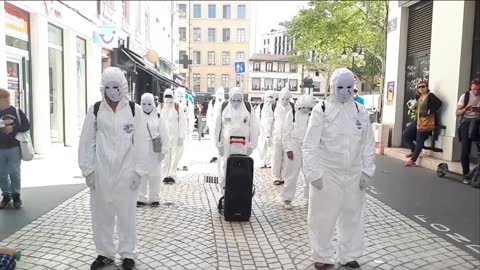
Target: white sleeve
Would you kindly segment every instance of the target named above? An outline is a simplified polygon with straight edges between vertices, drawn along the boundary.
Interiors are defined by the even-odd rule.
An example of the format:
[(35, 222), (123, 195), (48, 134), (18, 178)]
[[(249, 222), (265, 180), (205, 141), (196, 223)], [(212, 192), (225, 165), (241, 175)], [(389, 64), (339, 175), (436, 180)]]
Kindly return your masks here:
[(284, 149), (285, 153), (286, 152), (292, 151), (292, 147), (291, 142), (292, 142), (291, 137), (291, 133), (293, 130), (294, 126), (293, 119), (293, 115), (292, 111), (291, 111), (287, 113), (285, 122), (283, 127), (282, 134), (282, 145)]
[(255, 149), (256, 148), (258, 144), (259, 128), (259, 124), (254, 110), (252, 109), (250, 113), (250, 125), (249, 130), (250, 128), (250, 133), (249, 138), (250, 136), (249, 147), (253, 149)]
[(212, 103), (212, 101), (211, 100), (208, 104), (206, 116), (206, 120), (208, 128), (211, 130), (214, 128), (215, 120), (214, 118), (213, 120), (214, 114), (214, 109)]
[(365, 110), (364, 115), (362, 120), (366, 124), (366, 128), (364, 132), (364, 138), (362, 158), (363, 167), (362, 168), (362, 172), (369, 176), (369, 177), (373, 177), (376, 169), (375, 161), (376, 157), (375, 148), (375, 140), (372, 126), (369, 121), (368, 114)]
[(320, 153), (319, 149), (319, 145), (321, 141), (322, 134), (324, 122), (324, 114), (321, 105), (317, 104), (312, 112), (307, 130), (305, 136), (302, 149), (303, 151), (303, 170), (307, 181), (310, 182), (317, 180), (321, 178), (323, 174), (317, 161), (319, 158)]
[(217, 148), (219, 148), (223, 147), (223, 136), (221, 135), (222, 133), (222, 108), (220, 108), (219, 112), (216, 117), (215, 122), (215, 127), (213, 131), (213, 139)]
[(160, 114), (159, 120), (158, 118), (160, 133), (160, 135), (162, 143), (162, 153), (165, 154), (168, 152), (168, 148), (169, 138), (168, 131), (165, 122), (164, 123), (163, 118)]
[(180, 108), (179, 109), (178, 113), (179, 127), (179, 139), (185, 139), (187, 131), (187, 127), (188, 121), (186, 113)]
[(88, 111), (85, 118), (83, 125), (79, 142), (78, 155), (78, 163), (84, 177), (88, 176), (94, 171), (94, 167), (96, 155), (96, 118), (93, 112), (93, 106), (91, 106)]
[(142, 176), (148, 173), (148, 160), (146, 159), (147, 155), (144, 154), (148, 152), (148, 144), (149, 138), (147, 132), (145, 128), (140, 128), (146, 126), (146, 120), (144, 116), (143, 110), (141, 109), (140, 105), (136, 104), (135, 108), (134, 127), (134, 142), (135, 152), (134, 150), (135, 156), (135, 171), (138, 175)]

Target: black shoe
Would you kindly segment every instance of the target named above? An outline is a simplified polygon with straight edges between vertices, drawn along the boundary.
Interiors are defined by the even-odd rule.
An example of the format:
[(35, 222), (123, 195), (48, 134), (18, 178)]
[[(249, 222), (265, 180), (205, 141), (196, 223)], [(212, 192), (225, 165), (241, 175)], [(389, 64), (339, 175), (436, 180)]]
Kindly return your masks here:
[(3, 208), (7, 207), (10, 203), (11, 199), (12, 199), (10, 194), (5, 194), (3, 195), (3, 199), (0, 203), (0, 209)]
[(139, 201), (137, 201), (136, 206), (138, 207), (142, 207), (146, 205), (146, 203)]
[(163, 183), (169, 183), (170, 179), (169, 181), (169, 177), (166, 177), (163, 179)]
[(210, 163), (215, 163), (217, 161), (217, 157), (213, 157), (210, 161)]
[(183, 166), (183, 171), (188, 171), (188, 167), (187, 166)]
[(135, 265), (135, 261), (133, 259), (125, 258), (122, 263), (122, 268), (125, 270), (131, 270), (133, 269)]
[(160, 205), (160, 203), (156, 201), (151, 203), (151, 207), (159, 207)]
[(15, 209), (20, 209), (22, 205), (22, 201), (20, 197), (20, 194), (13, 194), (12, 199), (13, 197), (13, 204)]
[(91, 270), (103, 269), (105, 267), (109, 265), (113, 264), (114, 261), (112, 259), (99, 255), (92, 264), (91, 266)]
[(353, 261), (349, 262), (343, 265), (346, 266), (352, 269), (359, 269), (360, 267), (359, 263), (356, 261)]
[(328, 264), (317, 262), (316, 262), (314, 266), (316, 270), (326, 270), (334, 266), (333, 264)]
[(170, 177), (169, 182), (170, 184), (174, 184), (175, 183), (175, 179), (172, 177)]

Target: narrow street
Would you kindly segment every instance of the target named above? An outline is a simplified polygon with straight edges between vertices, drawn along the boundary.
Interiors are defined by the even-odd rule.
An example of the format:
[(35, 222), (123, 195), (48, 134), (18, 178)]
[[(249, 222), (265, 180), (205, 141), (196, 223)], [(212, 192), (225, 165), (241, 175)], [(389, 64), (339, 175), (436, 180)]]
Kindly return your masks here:
[[(195, 136), (191, 148), (187, 154), (192, 158), (189, 172), (180, 172), (181, 177), (175, 185), (163, 186), (160, 209), (145, 207), (137, 211), (140, 255), (136, 269), (313, 269), (306, 225), (307, 210), (306, 201), (301, 196), (303, 180), (298, 188), (293, 210), (284, 210), (279, 197), (282, 187), (273, 187), (267, 169), (257, 169), (255, 183), (257, 192), (254, 201), (252, 219), (246, 223), (226, 223), (216, 209), (218, 194), (217, 185), (205, 182), (205, 176), (214, 176), (216, 164), (208, 164), (213, 152), (210, 140), (197, 141)], [(367, 198), (366, 237), (367, 251), (360, 261), (363, 270), (376, 269), (479, 269), (478, 254), (467, 244), (478, 245), (478, 209), (479, 191), (445, 179), (436, 179), (433, 172), (419, 168), (406, 170), (400, 162), (379, 156), (377, 175), (372, 183)], [(0, 210), (1, 246), (16, 247), (24, 254), (17, 269), (87, 269), (95, 255), (92, 235), (89, 205), (89, 190), (78, 185), (77, 171), (72, 171), (70, 177), (71, 185), (25, 188), (25, 206), (21, 211)], [(38, 175), (47, 175), (49, 171), (38, 171)], [(64, 161), (65, 165), (76, 160)], [(52, 202), (47, 205), (42, 205), (46, 201)], [(81, 190), (76, 196), (74, 190)]]

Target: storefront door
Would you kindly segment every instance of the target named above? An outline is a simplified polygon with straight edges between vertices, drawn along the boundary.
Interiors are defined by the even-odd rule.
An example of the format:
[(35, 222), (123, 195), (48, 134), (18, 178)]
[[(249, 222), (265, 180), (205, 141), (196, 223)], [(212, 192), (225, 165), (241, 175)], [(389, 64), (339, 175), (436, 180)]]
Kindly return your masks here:
[(7, 87), (11, 94), (11, 104), (16, 107), (21, 109), (28, 116), (30, 116), (29, 92), (28, 63), (25, 56), (20, 59), (14, 58), (7, 58), (7, 81), (8, 85)]

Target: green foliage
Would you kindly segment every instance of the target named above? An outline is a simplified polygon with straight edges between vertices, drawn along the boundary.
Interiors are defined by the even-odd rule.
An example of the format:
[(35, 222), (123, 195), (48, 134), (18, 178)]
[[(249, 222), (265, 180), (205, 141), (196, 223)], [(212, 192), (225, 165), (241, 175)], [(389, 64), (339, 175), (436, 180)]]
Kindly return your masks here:
[[(306, 52), (313, 50), (321, 57), (315, 61), (308, 61), (302, 56), (293, 57), (294, 61), (304, 64), (309, 68), (317, 68), (328, 77), (335, 68), (346, 67), (352, 68), (352, 48), (356, 45), (363, 48), (364, 59), (356, 57), (353, 71), (363, 79), (372, 84), (377, 85), (381, 84), (384, 63), (386, 15), (388, 5), (387, 1), (382, 0), (370, 1), (362, 1), (316, 0), (309, 3), (309, 8), (302, 10), (289, 22), (282, 23), (287, 27), (289, 36), (295, 40), (295, 54), (305, 55)], [(349, 56), (345, 60), (340, 56), (345, 49)]]

